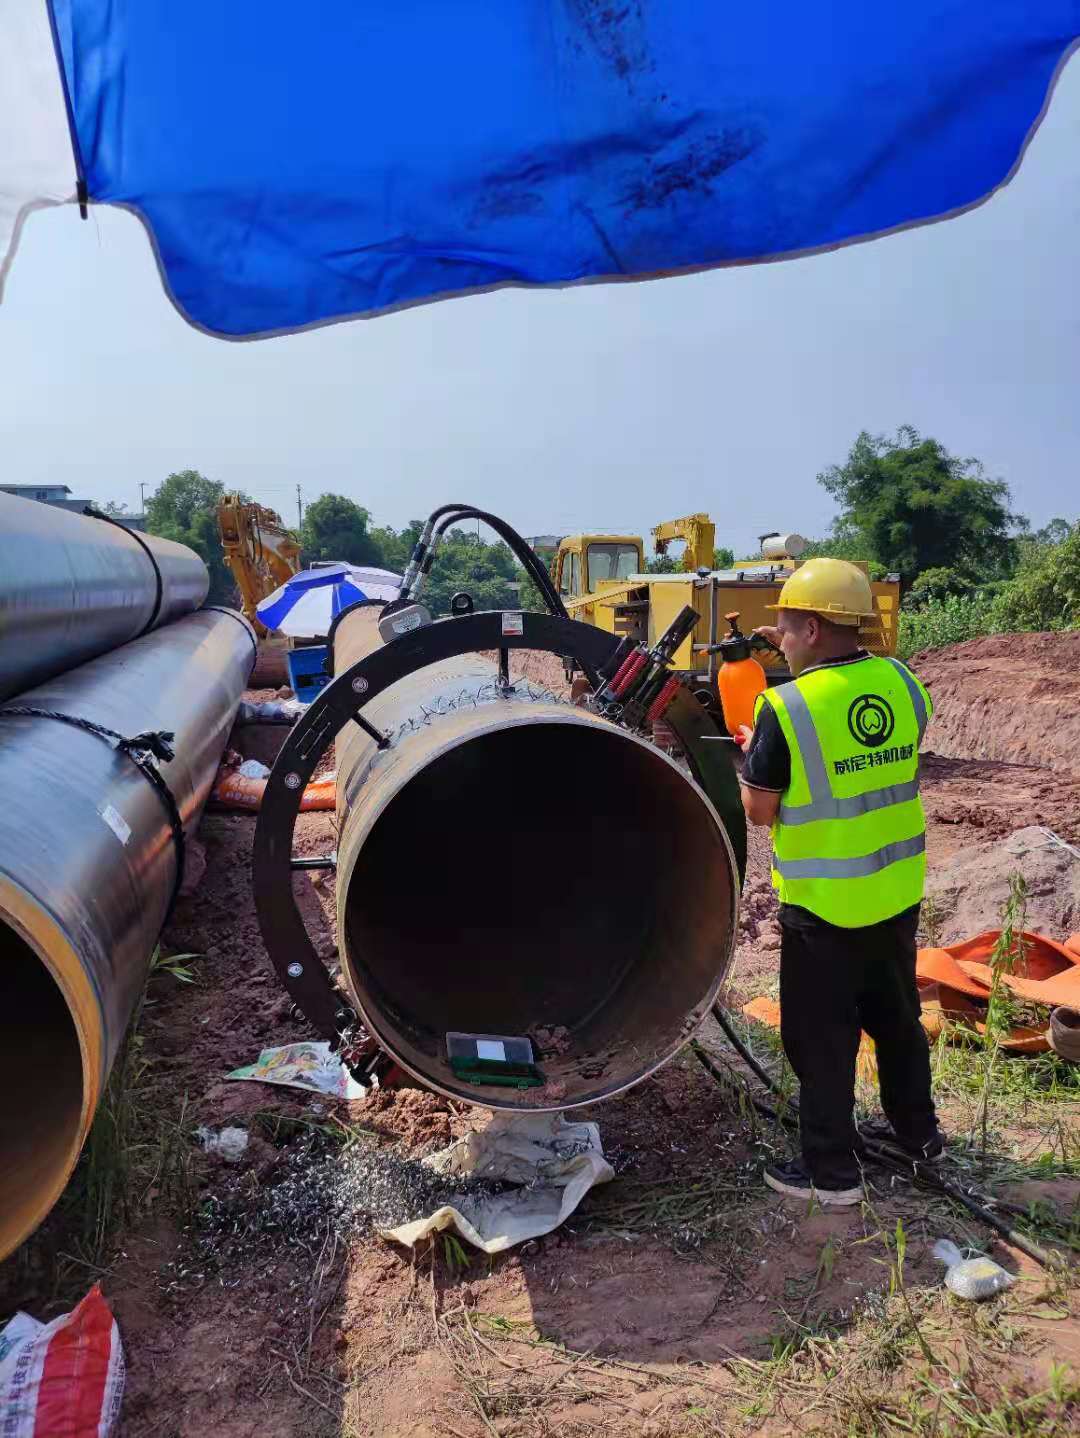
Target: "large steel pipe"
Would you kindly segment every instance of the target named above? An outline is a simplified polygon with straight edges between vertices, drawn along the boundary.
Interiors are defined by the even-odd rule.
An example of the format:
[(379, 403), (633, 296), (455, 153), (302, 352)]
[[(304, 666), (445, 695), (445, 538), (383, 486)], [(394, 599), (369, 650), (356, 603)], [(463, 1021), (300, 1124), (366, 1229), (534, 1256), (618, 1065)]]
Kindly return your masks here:
[(163, 799), (135, 763), (99, 736), (48, 717), (18, 717), (9, 710), (30, 707), (85, 719), (129, 737), (152, 729), (174, 732), (175, 758), (159, 768), (175, 799), (185, 834), (192, 833), (209, 792), (256, 652), (253, 632), (238, 614), (209, 610), (190, 615), (35, 689), (0, 713), (0, 1259), (35, 1228), (59, 1197), (82, 1147), (113, 1059), (137, 1001), (174, 890), (179, 850)]
[[(431, 664), (365, 704), (364, 719), (391, 739), (381, 751), (355, 726), (338, 740), (339, 835), (337, 877), (338, 937), (343, 976), (363, 1020), (384, 1048), (427, 1086), (494, 1109), (562, 1109), (606, 1098), (646, 1076), (679, 1050), (715, 1000), (732, 954), (737, 909), (735, 860), (723, 825), (702, 790), (657, 747), (580, 708), (499, 688), (496, 669), (477, 656)], [(478, 1087), (453, 1073), (445, 1037), (452, 1032), (538, 1037), (543, 1088)], [(334, 660), (338, 673), (361, 657), (374, 639), (370, 618), (343, 622)]]
[(119, 525), (0, 492), (0, 700), (22, 692), (198, 608), (207, 597), (209, 578), (205, 563), (188, 547), (152, 535), (137, 535)]

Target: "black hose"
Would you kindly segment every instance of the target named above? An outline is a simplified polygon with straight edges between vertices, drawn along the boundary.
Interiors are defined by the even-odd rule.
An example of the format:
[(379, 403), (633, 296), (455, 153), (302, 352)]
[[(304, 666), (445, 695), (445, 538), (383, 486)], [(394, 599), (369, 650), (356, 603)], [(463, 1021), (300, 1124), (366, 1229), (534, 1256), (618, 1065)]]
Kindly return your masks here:
[(538, 587), (550, 613), (562, 618), (569, 618), (566, 608), (547, 571), (533, 550), (511, 526), (493, 514), (471, 507), (444, 506), (429, 517), (429, 524), (439, 515), (447, 514), (436, 527), (433, 539), (439, 539), (449, 526), (471, 518), (478, 519), (496, 532), (506, 543)]
[[(932, 1165), (903, 1159), (883, 1145), (864, 1138), (863, 1143), (866, 1156), (926, 1188), (942, 1193), (963, 1207), (1041, 1265), (1048, 1268), (1053, 1267), (1052, 1257), (1025, 1235), (1012, 1227), (991, 1208), (993, 1200), (981, 1195), (976, 1198), (948, 1180)], [(738, 1054), (771, 1094), (782, 1097), (776, 1083), (736, 1033), (721, 1005), (717, 1003), (713, 1008), (714, 1017)], [(751, 1094), (755, 1109), (764, 1116), (790, 1127), (797, 1123), (797, 1106), (785, 1098), (786, 1113), (780, 1113)], [(695, 1056), (716, 1082), (724, 1082), (724, 1077), (700, 1045), (696, 1041), (691, 1045)]]

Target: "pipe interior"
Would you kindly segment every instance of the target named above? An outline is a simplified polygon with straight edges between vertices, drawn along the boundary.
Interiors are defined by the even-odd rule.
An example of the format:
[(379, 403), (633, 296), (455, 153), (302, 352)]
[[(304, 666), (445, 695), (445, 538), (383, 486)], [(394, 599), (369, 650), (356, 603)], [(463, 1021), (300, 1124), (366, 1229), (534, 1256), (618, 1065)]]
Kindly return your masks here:
[(55, 980), (26, 943), (0, 921), (0, 1090), (12, 1099), (0, 1109), (0, 1253), (9, 1250), (8, 1235), (17, 1239), (39, 1222), (57, 1196), (77, 1153), (83, 1098), (83, 1073), (79, 1040), (70, 1011)]
[[(345, 907), (345, 959), (350, 981), (385, 1045), (435, 1085), (505, 1107), (564, 1107), (602, 1097), (644, 1076), (679, 1048), (721, 979), (731, 948), (734, 885), (728, 847), (697, 789), (657, 752), (612, 730), (562, 723), (532, 723), (479, 735), (438, 756), (406, 784), (378, 818), (352, 869)], [(534, 1037), (542, 1027), (567, 1029), (567, 1039), (537, 1053), (546, 1088), (526, 1091), (463, 1087), (446, 1062), (447, 1031)]]

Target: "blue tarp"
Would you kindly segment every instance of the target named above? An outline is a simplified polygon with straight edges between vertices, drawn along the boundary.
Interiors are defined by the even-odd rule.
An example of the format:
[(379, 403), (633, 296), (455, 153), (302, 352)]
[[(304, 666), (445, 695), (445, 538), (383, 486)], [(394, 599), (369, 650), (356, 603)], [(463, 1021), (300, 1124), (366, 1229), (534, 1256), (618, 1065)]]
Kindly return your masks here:
[(1080, 0), (776, 0), (752, 6), (709, 0), (52, 0), (81, 159), (90, 199), (134, 207), (150, 228), (170, 295), (193, 323), (229, 337), (281, 331), (483, 287), (646, 275), (806, 252), (945, 214), (978, 201), (1009, 177), (1065, 55), (1080, 35)]

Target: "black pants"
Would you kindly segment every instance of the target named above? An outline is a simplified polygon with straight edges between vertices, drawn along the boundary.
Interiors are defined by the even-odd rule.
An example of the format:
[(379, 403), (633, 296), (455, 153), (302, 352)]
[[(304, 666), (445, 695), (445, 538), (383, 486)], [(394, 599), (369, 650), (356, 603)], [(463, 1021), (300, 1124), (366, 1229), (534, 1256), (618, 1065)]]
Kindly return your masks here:
[(812, 1179), (823, 1188), (850, 1187), (859, 1181), (853, 1111), (856, 1058), (862, 1029), (875, 1041), (882, 1108), (902, 1142), (922, 1147), (938, 1132), (931, 1090), (928, 1043), (919, 1019), (920, 1008), (915, 978), (918, 906), (876, 925), (852, 929), (839, 928), (796, 906), (781, 905), (781, 1035), (785, 1053), (801, 1084), (800, 1115), (803, 1161)]

